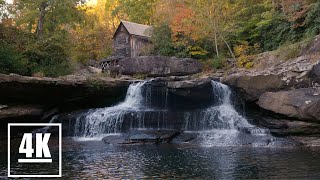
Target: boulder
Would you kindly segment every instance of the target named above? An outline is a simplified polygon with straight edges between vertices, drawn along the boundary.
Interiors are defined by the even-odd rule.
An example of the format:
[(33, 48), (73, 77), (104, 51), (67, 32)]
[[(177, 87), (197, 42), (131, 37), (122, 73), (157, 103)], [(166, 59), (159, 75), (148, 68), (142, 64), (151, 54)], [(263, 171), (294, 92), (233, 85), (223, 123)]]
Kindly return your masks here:
[(320, 84), (320, 62), (314, 66), (313, 67), (311, 71), (310, 72), (310, 76), (313, 81), (314, 82)]
[(125, 145), (144, 144), (154, 144), (165, 143), (169, 143), (176, 137), (181, 133), (179, 131), (171, 130), (134, 130), (120, 135), (118, 135), (108, 136), (103, 138), (103, 140), (106, 144), (121, 145)]
[(184, 89), (201, 88), (211, 84), (211, 79), (209, 78), (198, 78), (196, 79), (190, 80), (174, 81), (170, 81), (167, 83), (167, 87), (170, 89)]
[(180, 132), (179, 131), (171, 130), (138, 130), (140, 131), (136, 131), (130, 132), (129, 137), (125, 140), (127, 140), (127, 144), (139, 144), (150, 143), (154, 144), (165, 143), (170, 143), (172, 140), (174, 138), (180, 134)]
[(211, 78), (206, 77), (202, 78), (196, 78), (192, 79), (191, 77), (179, 77), (173, 76), (175, 77), (167, 77), (155, 78), (150, 84), (152, 87), (152, 94), (154, 99), (158, 99), (159, 102), (164, 102), (164, 98), (166, 102), (166, 108), (181, 109), (186, 109), (205, 108), (212, 105), (212, 101), (213, 93), (211, 82)]
[(281, 119), (265, 118), (261, 118), (259, 124), (269, 129), (270, 129), (270, 133), (276, 136), (301, 136), (316, 135), (320, 135), (320, 124), (318, 123), (307, 122), (292, 120)]
[(125, 75), (137, 75), (141, 74), (150, 77), (156, 77), (177, 76), (182, 76), (196, 74), (202, 72), (202, 64), (196, 60), (188, 58), (182, 58), (184, 59), (172, 57), (152, 56), (143, 56), (145, 57), (127, 58), (123, 59), (118, 62), (121, 68), (121, 73)]
[(271, 111), (275, 113), (284, 115), (288, 117), (296, 118), (302, 120), (307, 120), (320, 121), (320, 88), (304, 88), (300, 89), (287, 91), (271, 92), (264, 93), (259, 99), (258, 104), (261, 108)]
[(253, 101), (257, 100), (264, 92), (273, 91), (275, 91), (284, 88), (285, 84), (285, 82), (280, 78), (283, 78), (279, 75), (269, 74), (267, 75), (243, 75), (237, 76), (239, 75), (230, 76), (228, 77), (223, 79), (222, 82), (228, 85), (236, 88), (239, 89), (244, 92), (244, 97), (246, 100)]
[(262, 94), (266, 92), (276, 92), (282, 90), (286, 90), (311, 87), (309, 86), (312, 84), (312, 80), (309, 75), (316, 79), (318, 75), (317, 63), (314, 62), (313, 56), (306, 55), (290, 60), (284, 62), (278, 59), (279, 63), (262, 69), (242, 70), (238, 69), (230, 72), (228, 76), (223, 77), (221, 81), (225, 84), (231, 86), (240, 90), (243, 94), (244, 99), (250, 101), (257, 101)]

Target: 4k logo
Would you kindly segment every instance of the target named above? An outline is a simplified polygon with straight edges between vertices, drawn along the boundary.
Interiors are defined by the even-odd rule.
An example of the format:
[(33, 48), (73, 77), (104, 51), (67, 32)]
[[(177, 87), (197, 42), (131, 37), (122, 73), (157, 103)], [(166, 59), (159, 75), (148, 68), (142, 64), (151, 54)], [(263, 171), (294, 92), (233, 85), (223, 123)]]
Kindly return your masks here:
[[(62, 146), (61, 148), (62, 140), (62, 131), (61, 124), (52, 123), (48, 124), (8, 124), (8, 177), (62, 177)], [(16, 137), (19, 133), (20, 135), (20, 129), (27, 127), (35, 127), (32, 129), (38, 129), (50, 126), (51, 129), (58, 128), (51, 133), (33, 133), (27, 132), (23, 133), (20, 137)], [(60, 133), (57, 139), (52, 133)], [(10, 138), (13, 134), (15, 136), (13, 140)], [(31, 173), (38, 172), (37, 174), (29, 174)], [(56, 167), (55, 171), (52, 170)]]
[[(18, 162), (21, 163), (52, 163), (52, 161), (50, 151), (48, 145), (49, 139), (51, 135), (51, 133), (46, 133), (45, 132), (44, 137), (42, 133), (36, 133), (36, 158), (44, 158), (42, 157), (49, 158), (49, 159), (19, 159)], [(33, 138), (32, 137), (32, 133), (25, 133), (22, 140), (20, 145), (19, 152), (20, 154), (25, 153), (26, 157), (27, 158), (32, 158), (34, 153), (34, 150), (32, 146), (32, 142)]]

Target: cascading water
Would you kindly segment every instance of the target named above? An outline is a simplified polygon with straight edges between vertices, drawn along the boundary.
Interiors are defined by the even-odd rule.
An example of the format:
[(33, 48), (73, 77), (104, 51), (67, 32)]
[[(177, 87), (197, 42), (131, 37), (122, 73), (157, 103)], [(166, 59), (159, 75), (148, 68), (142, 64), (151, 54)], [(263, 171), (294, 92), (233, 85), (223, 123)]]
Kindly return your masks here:
[(153, 89), (152, 82), (145, 81), (131, 84), (127, 92), (125, 100), (117, 105), (110, 107), (91, 110), (78, 116), (75, 121), (72, 132), (74, 137), (89, 138), (93, 138), (102, 137), (111, 134), (129, 132), (132, 130), (151, 129), (171, 129), (183, 131), (187, 133), (197, 132), (203, 144), (216, 146), (235, 145), (242, 139), (251, 139), (260, 136), (268, 135), (267, 130), (256, 127), (248, 123), (247, 119), (239, 114), (236, 110), (231, 99), (232, 93), (229, 87), (221, 83), (213, 81), (211, 82), (212, 88), (212, 96), (213, 101), (211, 106), (207, 108), (190, 111), (191, 110), (173, 110), (167, 107), (170, 99), (167, 87), (161, 90), (157, 87)]
[[(242, 116), (237, 112), (232, 104), (231, 100), (231, 96), (232, 92), (229, 87), (223, 84), (218, 82), (213, 81), (211, 82), (213, 89), (213, 94), (215, 101), (214, 105), (200, 112), (200, 126), (204, 131), (200, 133), (204, 141), (204, 144), (221, 146), (222, 145), (231, 145), (236, 144), (235, 140), (237, 140), (238, 135), (244, 130), (255, 136), (260, 135), (267, 135), (267, 130), (256, 127), (248, 123), (247, 119)], [(196, 122), (195, 116), (186, 116), (187, 127), (189, 127), (188, 122)]]
[[(232, 92), (229, 87), (223, 84), (218, 82), (213, 81), (211, 82), (213, 89), (213, 94), (215, 102), (212, 106), (206, 109), (199, 112), (194, 112), (192, 113), (188, 112), (185, 115), (185, 123), (186, 121), (185, 128), (186, 130), (195, 129), (193, 122), (198, 122), (200, 123), (195, 125), (199, 127), (196, 129), (205, 130), (222, 129), (239, 130), (243, 128), (252, 129), (256, 127), (248, 123), (247, 119), (242, 116), (237, 112), (232, 104), (231, 97)], [(264, 134), (264, 130), (260, 129), (262, 131), (254, 131), (258, 134)], [(200, 115), (197, 115), (193, 113), (197, 113)]]
[[(138, 111), (143, 108), (143, 104), (144, 98), (142, 94), (142, 88), (146, 82), (138, 82), (140, 83), (135, 83), (130, 86), (127, 92), (127, 94), (124, 102), (112, 107), (97, 109), (90, 111), (83, 116), (79, 116), (76, 121), (74, 135), (78, 137), (93, 137), (98, 135), (114, 133), (120, 133), (121, 128), (126, 114), (132, 112)], [(139, 118), (142, 119), (142, 117)]]

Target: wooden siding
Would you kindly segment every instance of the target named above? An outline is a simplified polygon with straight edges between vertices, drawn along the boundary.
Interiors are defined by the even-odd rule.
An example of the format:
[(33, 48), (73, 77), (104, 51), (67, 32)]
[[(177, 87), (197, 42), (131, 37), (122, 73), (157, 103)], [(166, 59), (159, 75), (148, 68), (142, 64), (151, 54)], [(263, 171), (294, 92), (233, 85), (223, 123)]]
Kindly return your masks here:
[(130, 40), (131, 42), (131, 37), (130, 35), (123, 25), (120, 26), (122, 27), (119, 27), (118, 31), (114, 38), (113, 46), (114, 50), (114, 53), (119, 56), (130, 57), (131, 55), (131, 45)]
[(150, 44), (150, 42), (149, 38), (145, 37), (138, 36), (132, 35), (129, 33), (123, 24), (121, 24), (116, 33), (114, 36), (114, 40), (113, 45), (114, 53), (116, 56), (131, 57), (136, 57), (140, 55), (141, 54), (141, 50), (146, 46)]
[(131, 39), (131, 57), (136, 57), (140, 55), (141, 54), (141, 50), (146, 46), (150, 44), (149, 40), (148, 39), (136, 36), (132, 36)]

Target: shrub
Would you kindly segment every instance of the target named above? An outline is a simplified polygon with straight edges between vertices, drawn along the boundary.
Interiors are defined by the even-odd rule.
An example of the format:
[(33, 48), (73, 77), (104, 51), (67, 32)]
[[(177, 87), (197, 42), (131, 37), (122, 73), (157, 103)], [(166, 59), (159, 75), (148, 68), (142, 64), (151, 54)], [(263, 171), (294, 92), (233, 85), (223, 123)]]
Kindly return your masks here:
[(30, 66), (32, 70), (32, 73), (44, 73), (45, 76), (55, 77), (69, 74), (71, 72), (71, 68), (69, 63), (68, 60), (68, 56), (63, 46), (64, 45), (60, 43), (54, 39), (50, 38), (43, 40), (41, 40), (32, 45), (30, 45), (24, 53), (24, 57), (29, 60)]
[(22, 57), (22, 55), (17, 52), (13, 47), (6, 43), (2, 41), (1, 43), (0, 41), (0, 73), (8, 74), (11, 73), (15, 73), (23, 75), (28, 75), (28, 72), (27, 63)]
[(203, 64), (204, 68), (204, 71), (210, 71), (214, 69), (221, 69), (225, 67), (226, 67), (226, 59), (224, 57), (220, 57), (220, 58), (209, 59), (205, 60), (198, 60)]
[(246, 41), (242, 43), (241, 44), (234, 47), (234, 51), (236, 56), (237, 56), (237, 65), (240, 67), (244, 67), (248, 69), (252, 68), (254, 65), (253, 61), (254, 57), (254, 53), (255, 54), (259, 51), (260, 47), (258, 44), (254, 44), (253, 46), (250, 46), (248, 42)]

